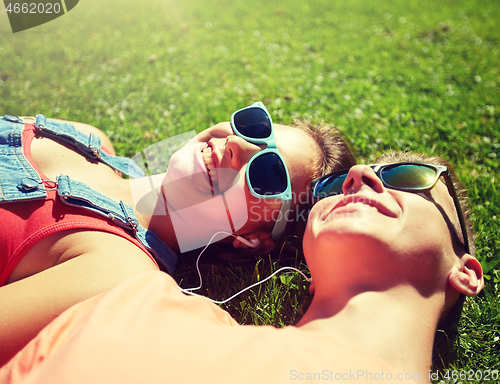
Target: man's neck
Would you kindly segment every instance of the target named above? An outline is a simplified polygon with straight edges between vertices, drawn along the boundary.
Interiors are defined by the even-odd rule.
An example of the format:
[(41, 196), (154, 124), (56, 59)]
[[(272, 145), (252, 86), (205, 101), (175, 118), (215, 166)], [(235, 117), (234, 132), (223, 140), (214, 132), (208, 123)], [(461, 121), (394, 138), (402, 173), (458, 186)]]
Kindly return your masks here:
[(394, 366), (396, 370), (404, 374), (422, 372), (422, 380), (427, 380), (431, 362), (434, 334), (444, 298), (436, 296), (429, 298), (424, 298), (410, 287), (396, 287), (383, 292), (363, 292), (354, 296), (341, 298), (337, 297), (333, 300), (316, 296), (298, 326), (304, 329), (312, 329), (324, 331), (372, 351)]

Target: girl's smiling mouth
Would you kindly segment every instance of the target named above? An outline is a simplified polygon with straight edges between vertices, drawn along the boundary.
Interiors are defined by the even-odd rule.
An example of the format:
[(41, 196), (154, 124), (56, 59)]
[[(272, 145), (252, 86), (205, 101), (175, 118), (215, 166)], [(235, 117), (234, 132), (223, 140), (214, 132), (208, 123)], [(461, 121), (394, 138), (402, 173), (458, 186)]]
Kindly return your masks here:
[(204, 161), (207, 171), (210, 183), (214, 189), (216, 189), (218, 184), (218, 178), (216, 165), (214, 160), (212, 156), (213, 152), (211, 146), (206, 146), (206, 147), (202, 149), (202, 157)]

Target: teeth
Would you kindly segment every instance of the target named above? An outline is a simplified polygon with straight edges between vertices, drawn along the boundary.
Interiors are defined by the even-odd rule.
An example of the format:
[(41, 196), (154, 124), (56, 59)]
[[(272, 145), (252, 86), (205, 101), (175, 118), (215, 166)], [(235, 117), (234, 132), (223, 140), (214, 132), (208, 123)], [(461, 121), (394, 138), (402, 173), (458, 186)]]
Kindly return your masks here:
[(213, 166), (214, 162), (211, 156), (211, 151), (207, 148), (202, 151), (202, 156), (204, 159), (204, 161), (208, 169), (211, 169)]
[(202, 150), (202, 156), (204, 160), (212, 186), (216, 187), (218, 180), (216, 167), (215, 169), (215, 163), (212, 157), (212, 149), (211, 147), (207, 147)]

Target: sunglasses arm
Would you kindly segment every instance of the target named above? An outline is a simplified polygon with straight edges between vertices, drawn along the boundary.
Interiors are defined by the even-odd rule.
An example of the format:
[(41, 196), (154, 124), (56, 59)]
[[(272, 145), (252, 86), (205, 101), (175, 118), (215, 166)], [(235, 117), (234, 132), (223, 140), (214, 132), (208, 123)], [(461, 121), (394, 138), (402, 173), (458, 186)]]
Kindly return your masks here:
[(470, 246), (468, 238), (467, 228), (462, 210), (458, 196), (454, 187), (452, 179), (450, 174), (447, 169), (447, 174), (445, 178), (446, 184), (450, 195), (452, 196), (455, 206), (462, 232), (463, 239), (466, 252), (470, 254)]
[(291, 199), (286, 199), (288, 200), (283, 200), (283, 201), (277, 220), (275, 225), (271, 234), (272, 238), (274, 241), (278, 241), (281, 236), (283, 233), (288, 222), (288, 214), (291, 204)]

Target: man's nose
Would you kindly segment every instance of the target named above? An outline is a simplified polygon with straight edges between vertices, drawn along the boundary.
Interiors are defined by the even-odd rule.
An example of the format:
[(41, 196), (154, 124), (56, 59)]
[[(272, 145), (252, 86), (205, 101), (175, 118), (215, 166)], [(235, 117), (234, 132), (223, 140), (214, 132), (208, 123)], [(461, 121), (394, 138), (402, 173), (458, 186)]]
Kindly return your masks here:
[(370, 166), (366, 165), (356, 165), (351, 167), (345, 180), (343, 184), (343, 191), (344, 195), (355, 193), (359, 191), (363, 186), (367, 186), (373, 190), (378, 193), (382, 193), (385, 189), (382, 182)]

